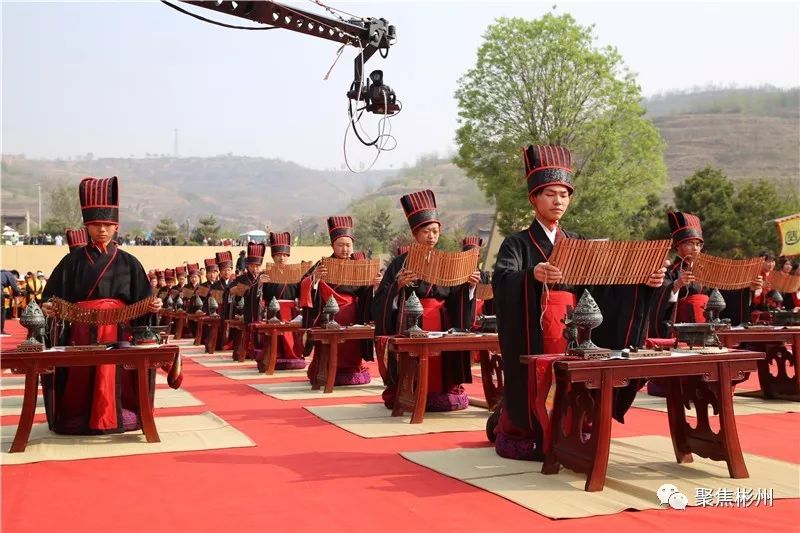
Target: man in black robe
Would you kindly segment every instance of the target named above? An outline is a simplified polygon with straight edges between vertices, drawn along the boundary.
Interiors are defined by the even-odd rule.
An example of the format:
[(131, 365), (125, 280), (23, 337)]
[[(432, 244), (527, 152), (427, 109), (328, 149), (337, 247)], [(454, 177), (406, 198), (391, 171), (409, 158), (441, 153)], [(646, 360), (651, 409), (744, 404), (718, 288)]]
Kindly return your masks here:
[[(86, 178), (80, 182), (79, 193), (83, 217), (90, 241), (87, 245), (73, 250), (61, 260), (54, 270), (44, 292), (44, 300), (55, 296), (87, 309), (118, 309), (150, 297), (149, 311), (156, 314), (161, 307), (161, 300), (153, 296), (144, 269), (136, 258), (119, 248), (113, 238), (118, 229), (118, 192), (117, 177), (102, 179)], [(71, 434), (113, 433), (141, 429), (136, 372), (116, 365), (102, 365), (95, 367), (59, 368), (43, 380), (44, 397), (49, 427), (56, 433)], [(66, 327), (61, 339), (49, 339), (53, 343), (82, 345), (96, 343), (111, 343), (127, 339), (130, 333), (128, 324), (113, 324), (93, 326), (74, 324)], [(155, 387), (155, 372), (150, 370), (148, 391), (152, 405)], [(52, 304), (45, 302), (41, 308), (50, 319), (56, 318)], [(133, 321), (131, 325), (146, 324), (150, 317), (146, 316)]]
[[(336, 322), (343, 326), (355, 324), (366, 324), (371, 320), (370, 311), (374, 290), (380, 282), (380, 273), (373, 281), (372, 285), (360, 286), (352, 286), (336, 284), (325, 280), (327, 270), (320, 261), (309, 270), (306, 277), (301, 281), (299, 302), (304, 311), (304, 326), (309, 327), (321, 326), (322, 310), (329, 299), (333, 297), (339, 307), (339, 312), (333, 317)], [(339, 345), (335, 385), (356, 385), (368, 383), (372, 380), (368, 369), (363, 361), (373, 361), (373, 340), (350, 340)], [(349, 216), (332, 216), (327, 219), (328, 230), (332, 251), (331, 257), (346, 260), (354, 260), (353, 244), (355, 236), (353, 219)], [(309, 365), (307, 373), (310, 383), (315, 382), (319, 359), (315, 356)]]
[(245, 326), (245, 331), (242, 345), (247, 357), (252, 358), (250, 326), (260, 320), (262, 306), (261, 285), (268, 280), (267, 276), (260, 271), (265, 253), (266, 243), (249, 242), (245, 262), (245, 272), (234, 280), (231, 289), (236, 290), (240, 287), (245, 290), (243, 294), (244, 302), (243, 319)]
[[(276, 283), (268, 281), (263, 284), (262, 293), (262, 299), (265, 305), (269, 305), (273, 298), (277, 301), (280, 307), (277, 318), (284, 322), (292, 321), (299, 314), (296, 310), (296, 300), (299, 296), (300, 283)], [(283, 370), (300, 369), (305, 368), (306, 364), (303, 354), (302, 335), (294, 332), (286, 332), (279, 337), (277, 358), (275, 370)], [(288, 264), (291, 252), (291, 236), (289, 232), (278, 233), (270, 232), (269, 237), (271, 254), (273, 262), (276, 266)], [(259, 370), (263, 371), (265, 364), (263, 358), (263, 348), (257, 359)]]
[[(475, 311), (475, 287), (480, 279), (480, 272), (474, 271), (468, 283), (454, 287), (439, 287), (418, 279), (416, 274), (404, 268), (407, 252), (396, 257), (388, 266), (376, 293), (372, 308), (379, 358), (384, 354), (386, 338), (403, 332), (403, 312), (407, 299), (414, 293), (424, 308), (420, 326), (425, 331), (444, 331), (450, 328), (457, 328), (463, 331), (471, 329)], [(428, 397), (426, 403), (426, 411), (448, 411), (465, 409), (468, 405), (468, 397), (462, 384), (472, 382), (469, 351), (445, 354), (429, 361)], [(441, 225), (434, 195), (429, 189), (405, 195), (400, 200), (415, 241), (419, 244), (434, 249), (439, 239)], [(392, 410), (398, 390), (397, 361), (393, 354), (387, 361), (385, 381), (386, 387), (383, 396), (385, 406)]]
[[(568, 345), (563, 333), (567, 308), (576, 304), (576, 288), (559, 285), (562, 275), (559, 269), (547, 261), (557, 240), (582, 237), (560, 228), (559, 222), (568, 207), (574, 187), (570, 152), (564, 148), (556, 146), (529, 146), (524, 152), (528, 194), (536, 216), (529, 228), (506, 237), (497, 256), (493, 280), (494, 303), (504, 368), (504, 398), (501, 406), (490, 421), (487, 432), (496, 438), (496, 451), (500, 456), (517, 459), (543, 460), (543, 443), (549, 438), (549, 419), (538, 410), (538, 415), (530, 412), (528, 404), (528, 368), (519, 360), (522, 355), (564, 354)], [(649, 302), (646, 298), (635, 302), (624, 299), (625, 288), (619, 298), (610, 298), (603, 293), (614, 294), (614, 288), (598, 291), (598, 296), (604, 304), (601, 309), (609, 321), (606, 325), (607, 342), (613, 347), (623, 347), (626, 339), (619, 336), (621, 328), (614, 326), (614, 314), (628, 306), (636, 311), (627, 314), (641, 321)], [(665, 276), (662, 269), (652, 274), (647, 286), (660, 286)], [(631, 327), (633, 331), (640, 331), (642, 323)], [(635, 386), (628, 393), (635, 394)]]

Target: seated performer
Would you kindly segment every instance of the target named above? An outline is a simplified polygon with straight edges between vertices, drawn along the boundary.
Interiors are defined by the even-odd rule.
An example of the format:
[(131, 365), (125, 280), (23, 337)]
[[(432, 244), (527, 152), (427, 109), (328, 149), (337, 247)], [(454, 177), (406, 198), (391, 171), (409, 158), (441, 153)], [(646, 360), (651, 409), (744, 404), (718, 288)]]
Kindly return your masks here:
[[(473, 322), (473, 329), (477, 329), (478, 323), (477, 318), (482, 315), (489, 315), (493, 314), (493, 304), (492, 300), (485, 301), (483, 298), (476, 298), (475, 310), (475, 314)], [(471, 235), (463, 238), (462, 241), (462, 251), (466, 251), (476, 247), (481, 248), (483, 244), (483, 239), (477, 236)], [(491, 275), (489, 271), (480, 271), (480, 283), (485, 284), (490, 283)]]
[[(144, 270), (137, 259), (119, 248), (112, 239), (118, 228), (118, 192), (117, 177), (102, 179), (84, 178), (79, 185), (79, 194), (83, 217), (91, 243), (70, 252), (55, 268), (45, 291), (44, 298), (58, 297), (86, 309), (118, 309), (151, 297), (149, 312), (156, 313), (161, 307), (161, 300), (150, 296), (150, 287)], [(96, 367), (57, 368), (54, 375), (43, 376), (43, 387), (48, 423), (53, 432), (65, 434), (88, 434), (111, 433), (141, 429), (136, 370), (126, 370), (120, 365), (101, 365)], [(128, 338), (128, 324), (95, 325), (73, 324), (62, 333), (61, 344), (85, 345), (94, 343), (111, 343)], [(151, 406), (155, 389), (155, 371), (149, 371), (149, 392)], [(54, 317), (53, 304), (45, 302), (41, 308), (48, 317)], [(147, 317), (141, 317), (136, 323), (146, 324)]]
[[(267, 306), (273, 297), (279, 302), (280, 309), (278, 318), (284, 322), (292, 320), (299, 314), (296, 307), (296, 299), (299, 295), (300, 284), (273, 283), (269, 281), (263, 284), (263, 303)], [(302, 369), (307, 365), (303, 357), (302, 336), (293, 332), (288, 332), (281, 335), (278, 342), (278, 353), (276, 365), (276, 370)], [(289, 232), (277, 233), (270, 232), (269, 237), (272, 260), (275, 265), (281, 265), (288, 264), (291, 251), (291, 236)], [(264, 362), (262, 353), (258, 360), (259, 369), (263, 370)]]
[[(261, 283), (267, 281), (266, 274), (259, 274), (265, 253), (266, 243), (261, 243), (249, 242), (245, 259), (245, 272), (236, 278), (232, 284), (232, 288), (238, 285), (244, 285), (248, 287), (243, 296), (244, 300), (244, 304), (243, 319), (246, 331), (249, 329), (249, 325), (259, 321), (261, 314)], [(246, 347), (246, 356), (252, 358), (253, 354), (249, 345), (249, 334), (245, 334), (243, 342)]]
[(753, 312), (764, 312), (774, 308), (774, 305), (771, 305), (770, 299), (767, 297), (771, 289), (768, 284), (768, 277), (773, 270), (776, 264), (774, 254), (766, 250), (759, 252), (759, 257), (763, 259), (762, 267), (758, 279), (758, 285), (752, 289), (752, 303), (751, 307)]
[[(534, 208), (535, 219), (526, 230), (508, 236), (502, 244), (497, 257), (493, 279), (494, 302), (504, 369), (504, 395), (501, 407), (496, 412), (497, 426), (487, 425), (487, 431), (494, 436), (498, 455), (512, 459), (543, 460), (543, 441), (549, 438), (549, 420), (541, 410), (530, 411), (528, 401), (528, 368), (520, 360), (520, 356), (532, 354), (565, 354), (568, 341), (563, 335), (567, 307), (576, 305), (575, 294), (566, 286), (558, 284), (562, 277), (561, 270), (547, 262), (556, 242), (561, 239), (582, 238), (561, 228), (559, 222), (569, 205), (574, 188), (570, 153), (566, 148), (555, 146), (529, 146), (524, 153), (524, 158), (529, 200)], [(604, 311), (604, 321), (616, 312), (631, 305), (635, 312), (625, 311), (632, 317), (641, 317), (641, 309), (646, 309), (646, 303), (641, 300), (626, 302), (609, 298), (611, 305)], [(664, 272), (662, 268), (652, 273), (647, 283), (648, 287), (660, 287), (664, 279)], [(628, 343), (611, 332), (608, 337), (621, 347)], [(620, 419), (625, 409), (615, 407), (615, 418)], [(538, 384), (546, 396), (549, 384)], [(623, 403), (631, 405), (632, 397)], [(635, 388), (625, 395), (635, 394)]]
[[(450, 328), (470, 329), (474, 315), (474, 289), (480, 278), (480, 272), (476, 270), (471, 276), (469, 282), (455, 287), (439, 287), (418, 279), (416, 273), (403, 269), (407, 253), (397, 257), (389, 264), (376, 294), (372, 309), (376, 337), (401, 334), (403, 310), (406, 301), (414, 292), (424, 308), (420, 326), (425, 331), (444, 331)], [(428, 397), (426, 403), (426, 411), (448, 411), (465, 409), (468, 405), (468, 398), (462, 384), (472, 382), (469, 351), (429, 359)], [(419, 244), (434, 249), (439, 239), (441, 226), (434, 193), (428, 189), (406, 195), (401, 198), (401, 203), (415, 240)], [(393, 409), (397, 391), (397, 362), (395, 357), (390, 357), (387, 365), (386, 388), (383, 394), (384, 403), (388, 409)]]
[[(354, 324), (367, 324), (370, 320), (369, 312), (374, 290), (380, 282), (379, 274), (371, 286), (358, 287), (332, 284), (321, 279), (328, 271), (319, 261), (300, 283), (300, 304), (305, 315), (304, 322), (309, 327), (321, 326), (322, 310), (329, 298), (334, 297), (339, 307), (339, 311), (333, 319), (342, 326)], [(369, 370), (362, 362), (374, 360), (372, 341), (349, 340), (339, 345), (335, 385), (352, 385), (369, 383), (371, 380)], [(331, 257), (342, 259), (352, 259), (354, 235), (352, 218), (348, 216), (334, 216), (327, 219), (329, 236), (333, 253)], [(314, 383), (318, 365), (318, 358), (314, 357), (309, 365), (307, 373), (310, 382)]]
[(223, 291), (222, 301), (217, 303), (220, 305), (218, 312), (221, 323), (216, 350), (228, 349), (232, 346), (232, 342), (228, 343), (225, 325), (225, 320), (233, 319), (233, 307), (232, 303), (233, 297), (229, 291), (234, 279), (233, 272), (233, 257), (231, 251), (225, 251), (215, 253), (216, 263), (219, 268), (220, 274), (219, 283)]
[[(208, 315), (208, 302), (211, 295), (211, 291), (215, 290), (224, 291), (224, 286), (219, 280), (220, 272), (217, 264), (215, 258), (206, 258), (204, 261), (206, 272), (206, 281), (201, 283), (201, 287), (207, 288), (209, 292), (206, 297), (203, 298), (203, 312)], [(220, 306), (221, 304), (218, 300), (216, 305)]]
[(155, 270), (151, 270), (147, 272), (147, 276), (151, 290), (152, 295), (155, 296), (157, 295), (159, 287), (158, 286), (158, 278), (157, 274)]
[(66, 229), (65, 234), (68, 246), (70, 251), (76, 248), (84, 246), (88, 243), (88, 236), (87, 232), (85, 228), (79, 229)]

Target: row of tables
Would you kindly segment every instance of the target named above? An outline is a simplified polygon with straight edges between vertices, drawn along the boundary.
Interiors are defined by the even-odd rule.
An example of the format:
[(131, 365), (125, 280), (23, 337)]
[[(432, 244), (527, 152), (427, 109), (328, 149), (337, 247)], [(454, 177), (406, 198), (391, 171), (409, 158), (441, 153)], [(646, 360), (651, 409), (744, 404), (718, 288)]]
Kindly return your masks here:
[[(692, 462), (692, 454), (726, 462), (732, 479), (748, 477), (737, 433), (733, 408), (733, 385), (746, 379), (750, 372), (757, 371), (765, 398), (800, 399), (800, 383), (797, 372), (800, 332), (785, 330), (730, 330), (718, 333), (721, 343), (730, 348), (741, 345), (749, 348), (715, 355), (668, 356), (622, 360), (566, 360), (554, 362), (556, 393), (552, 422), (552, 445), (542, 468), (543, 474), (555, 474), (561, 464), (575, 471), (587, 474), (586, 491), (599, 491), (604, 485), (610, 446), (613, 391), (635, 379), (662, 378), (668, 380), (667, 404), (669, 425), (677, 462)], [(390, 337), (387, 350), (397, 355), (399, 388), (393, 416), (411, 412), (411, 423), (421, 423), (424, 417), (430, 359), (451, 352), (479, 352), (483, 387), (489, 409), (493, 409), (502, 397), (502, 363), (498, 354), (497, 334), (469, 334), (422, 338)], [(166, 345), (157, 348), (92, 352), (47, 352), (34, 354), (16, 353), (3, 354), (2, 367), (26, 372), (26, 384), (22, 415), (12, 451), (23, 451), (29, 435), (34, 412), (39, 372), (52, 367), (124, 362), (140, 369), (140, 381), (146, 369), (173, 360), (177, 346)], [(332, 392), (337, 365), (338, 345), (347, 341), (373, 338), (374, 330), (370, 325), (337, 329), (312, 328), (307, 330), (309, 337), (318, 344), (319, 371), (312, 388)], [(301, 330), (301, 324), (260, 322), (252, 326), (252, 333), (270, 338), (263, 372), (274, 373), (278, 335)], [(207, 348), (213, 352), (222, 322), (219, 318), (197, 315), (198, 331), (194, 342), (199, 345), (204, 325), (211, 326)], [(159, 441), (149, 406), (142, 407), (144, 432), (149, 442)], [(708, 424), (708, 408), (720, 415), (720, 430), (716, 434)], [(694, 428), (686, 420), (686, 408), (694, 404), (699, 421)], [(384, 378), (386, 369), (382, 354), (377, 354), (380, 373)], [(241, 321), (232, 320), (225, 325), (246, 331)], [(588, 435), (582, 425), (582, 419), (591, 421)], [(537, 356), (525, 356), (525, 363), (531, 363)], [(528, 364), (532, 376), (534, 365)]]

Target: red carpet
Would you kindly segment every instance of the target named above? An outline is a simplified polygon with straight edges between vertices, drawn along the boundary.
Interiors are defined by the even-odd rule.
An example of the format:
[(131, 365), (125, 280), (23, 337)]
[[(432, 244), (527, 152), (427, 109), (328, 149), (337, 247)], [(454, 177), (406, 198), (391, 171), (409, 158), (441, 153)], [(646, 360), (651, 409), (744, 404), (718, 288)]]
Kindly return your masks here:
[[(202, 400), (205, 406), (160, 410), (160, 416), (211, 410), (255, 441), (258, 447), (11, 466), (2, 468), (2, 531), (11, 533), (33, 531), (308, 531), (574, 531), (583, 527), (596, 531), (652, 531), (690, 529), (727, 532), (766, 529), (798, 531), (799, 501), (776, 501), (773, 508), (725, 508), (626, 512), (607, 517), (552, 521), (491, 494), (410, 463), (397, 454), (401, 451), (487, 446), (483, 432), (450, 433), (365, 440), (320, 420), (302, 406), (364, 402), (363, 398), (282, 402), (185, 359), (184, 388)], [(798, 415), (741, 416), (737, 421), (744, 451), (800, 463)], [(665, 413), (636, 409), (631, 412), (625, 425), (614, 424), (614, 437), (642, 434), (668, 435)], [(3, 417), (2, 424), (16, 423), (15, 417)]]

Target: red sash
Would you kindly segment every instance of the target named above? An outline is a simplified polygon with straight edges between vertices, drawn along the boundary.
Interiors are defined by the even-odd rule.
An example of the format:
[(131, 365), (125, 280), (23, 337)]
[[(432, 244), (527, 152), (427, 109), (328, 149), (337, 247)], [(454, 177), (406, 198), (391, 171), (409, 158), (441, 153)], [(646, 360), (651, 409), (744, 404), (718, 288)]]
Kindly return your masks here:
[(677, 302), (677, 308), (676, 321), (679, 323), (705, 323), (706, 319), (703, 313), (709, 299), (708, 295), (700, 294), (693, 294), (681, 299)]
[[(421, 321), (421, 328), (426, 331), (442, 331), (449, 327), (442, 319), (442, 310), (445, 304), (445, 300), (438, 300), (434, 298), (421, 298), (420, 302), (423, 308), (423, 313)], [(441, 357), (429, 358), (429, 368), (428, 393), (438, 393), (443, 391), (443, 378), (442, 361)]]
[(542, 307), (543, 311), (542, 320), (542, 341), (544, 354), (565, 354), (568, 342), (563, 335), (565, 324), (561, 321), (567, 316), (567, 306), (575, 307), (576, 303), (575, 297), (572, 293), (564, 291), (551, 291), (543, 293), (542, 300)]
[[(77, 374), (85, 370), (81, 368), (70, 368), (70, 377), (66, 383), (62, 403), (58, 408), (65, 417), (85, 415), (87, 396), (91, 397), (88, 427), (94, 430), (109, 430), (119, 427), (116, 402), (116, 365), (110, 364), (93, 367), (86, 367), (85, 371), (93, 372), (93, 389), (87, 391), (87, 380), (78, 378)], [(86, 345), (91, 343), (90, 325), (73, 324), (71, 328), (70, 343), (74, 345)], [(89, 309), (115, 309), (124, 307), (125, 303), (117, 299), (100, 299), (78, 302), (79, 307)], [(97, 342), (101, 344), (118, 341), (118, 324), (108, 324), (97, 326)]]
[[(543, 451), (545, 455), (550, 449), (552, 428), (550, 414), (547, 410), (546, 401), (553, 382), (553, 365), (556, 361), (565, 360), (573, 360), (578, 358), (564, 355), (544, 355), (536, 357), (534, 364), (528, 364), (528, 372), (529, 386), (532, 390), (528, 393), (529, 410), (529, 418), (533, 412), (539, 422), (543, 433)], [(532, 428), (534, 422), (530, 421)]]
[[(295, 343), (295, 332), (287, 332), (281, 335), (279, 345), (279, 355), (281, 355), (285, 358), (294, 358), (300, 355), (296, 350), (301, 343)], [(280, 307), (280, 316), (285, 322), (292, 319), (297, 315), (294, 300), (278, 300)], [(299, 352), (302, 352), (302, 348), (300, 348)]]

